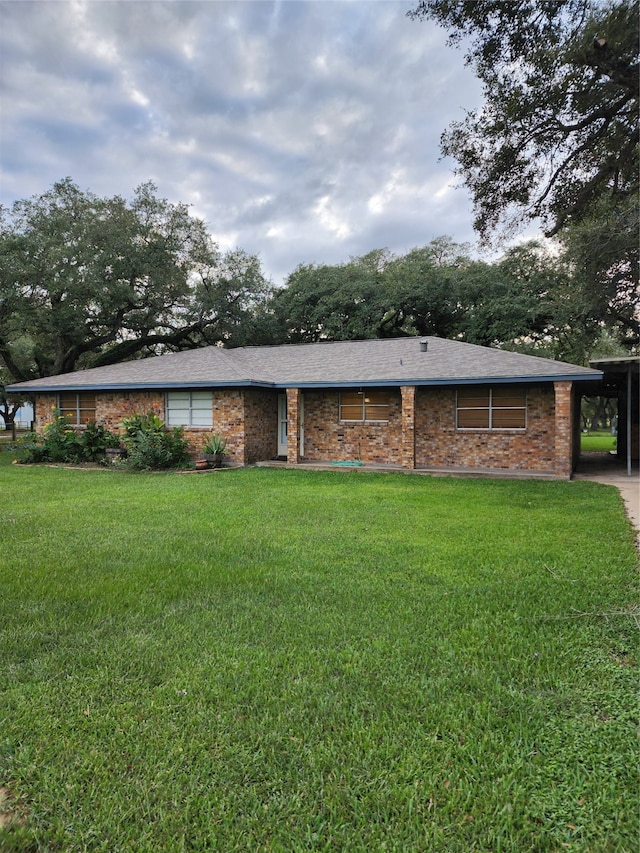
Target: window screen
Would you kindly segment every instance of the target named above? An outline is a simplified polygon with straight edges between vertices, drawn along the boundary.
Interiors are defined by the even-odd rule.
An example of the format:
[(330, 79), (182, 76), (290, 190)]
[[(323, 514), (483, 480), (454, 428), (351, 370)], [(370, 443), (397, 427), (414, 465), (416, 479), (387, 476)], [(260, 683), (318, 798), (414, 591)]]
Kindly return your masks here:
[(166, 422), (168, 426), (213, 427), (212, 402), (212, 391), (171, 391), (167, 393), (166, 410)]
[(515, 386), (498, 386), (489, 388), (467, 388), (458, 390), (457, 397), (457, 429), (526, 429), (526, 389)]
[(340, 396), (340, 420), (347, 421), (389, 421), (389, 394), (384, 391), (364, 391), (362, 392), (343, 392)]

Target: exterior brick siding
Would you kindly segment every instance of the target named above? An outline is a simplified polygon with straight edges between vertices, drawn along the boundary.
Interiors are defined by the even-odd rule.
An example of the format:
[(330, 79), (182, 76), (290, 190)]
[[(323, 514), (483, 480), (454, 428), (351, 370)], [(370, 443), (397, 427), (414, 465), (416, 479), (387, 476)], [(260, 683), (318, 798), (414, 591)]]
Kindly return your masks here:
[(339, 417), (339, 390), (304, 391), (304, 449), (303, 460), (309, 462), (346, 461), (360, 461), (366, 463), (402, 465), (402, 414), (400, 390), (396, 388), (389, 388), (389, 422), (340, 422)]
[[(452, 387), (418, 387), (388, 388), (389, 407), (388, 422), (362, 422), (339, 421), (339, 389), (304, 390), (287, 388), (288, 420), (288, 462), (323, 462), (360, 461), (364, 463), (435, 469), (490, 469), (549, 474), (569, 478), (579, 445), (578, 398), (569, 381), (527, 386), (527, 425), (525, 430), (456, 430), (456, 389)], [(278, 390), (251, 388), (214, 389), (212, 396), (213, 428), (184, 428), (194, 457), (212, 431), (226, 438), (228, 459), (240, 465), (276, 458), (277, 449), (278, 413)], [(164, 418), (165, 398), (163, 392), (130, 392), (96, 393), (96, 421), (116, 433), (126, 414), (156, 410)], [(57, 404), (57, 394), (41, 394), (36, 397), (35, 418), (37, 430), (41, 431)], [(297, 441), (302, 421), (304, 439), (301, 447)]]
[(527, 430), (509, 430), (501, 431), (456, 429), (456, 390), (452, 388), (419, 388), (416, 403), (416, 466), (433, 468), (504, 469), (545, 473), (555, 473), (555, 419), (553, 386), (549, 384), (544, 386), (527, 386)]

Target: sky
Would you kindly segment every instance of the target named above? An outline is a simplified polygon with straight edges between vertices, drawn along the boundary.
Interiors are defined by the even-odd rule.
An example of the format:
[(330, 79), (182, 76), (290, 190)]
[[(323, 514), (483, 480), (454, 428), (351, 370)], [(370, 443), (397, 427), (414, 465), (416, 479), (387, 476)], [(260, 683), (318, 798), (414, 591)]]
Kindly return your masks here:
[(447, 33), (431, 22), (411, 21), (405, 13), (416, 4), (410, 0), (200, 0), (152, 1), (116, 0), (0, 0), (0, 203), (6, 205), (44, 192), (67, 175), (81, 188), (102, 196), (131, 196), (138, 185), (153, 180), (161, 197), (189, 204), (223, 250), (239, 247), (259, 257), (266, 276), (279, 286), (299, 264), (337, 264), (382, 247), (400, 255), (443, 235), (474, 244), (471, 199), (454, 174), (455, 162), (441, 158), (438, 139), (448, 125), (482, 104), (481, 87), (459, 49), (447, 46)]

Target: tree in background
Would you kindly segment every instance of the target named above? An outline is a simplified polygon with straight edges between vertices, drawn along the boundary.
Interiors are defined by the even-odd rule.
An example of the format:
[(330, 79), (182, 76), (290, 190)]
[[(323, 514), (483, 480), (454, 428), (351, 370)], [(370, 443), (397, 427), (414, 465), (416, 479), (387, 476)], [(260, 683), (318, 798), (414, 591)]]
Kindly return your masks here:
[(445, 337), (457, 334), (460, 309), (458, 287), (461, 271), (472, 263), (465, 253), (466, 249), (443, 237), (398, 257), (385, 249), (376, 250), (338, 265), (300, 265), (289, 277), (284, 288), (274, 293), (272, 305), (281, 342), (309, 342), (321, 340), (352, 340), (422, 334), (433, 334)]
[(638, 204), (638, 126), (639, 78), (638, 35), (639, 3), (635, 0), (596, 3), (589, 0), (521, 0), (517, 3), (500, 0), (422, 0), (409, 14), (413, 19), (432, 19), (450, 31), (451, 44), (468, 44), (466, 58), (484, 85), (484, 106), (453, 125), (442, 136), (442, 152), (456, 159), (459, 173), (472, 195), (475, 211), (475, 228), (485, 241), (502, 226), (502, 236), (512, 236), (522, 223), (540, 219), (547, 235), (561, 238), (567, 257), (575, 269), (575, 284), (581, 288), (585, 321), (594, 321), (616, 330), (627, 350), (638, 344)]
[(468, 247), (441, 236), (428, 244), (397, 256), (381, 249), (339, 265), (302, 265), (290, 275), (284, 288), (274, 292), (271, 304), (274, 334), (267, 343), (376, 338), (409, 335), (433, 335), (458, 339), (480, 345), (514, 349), (527, 353), (584, 363), (603, 330), (601, 324), (586, 317), (581, 290), (576, 284), (574, 270), (562, 255), (556, 256), (535, 242), (513, 247), (492, 264), (471, 258)]
[(16, 202), (10, 210), (2, 209), (0, 223), (0, 357), (13, 382), (55, 374), (161, 352), (232, 340), (247, 314), (266, 299), (269, 289), (256, 258), (239, 249), (223, 254), (207, 233), (203, 222), (191, 215), (186, 204), (172, 204), (156, 196), (156, 187), (150, 182), (139, 187), (130, 203), (118, 196), (104, 199), (80, 190), (68, 177), (39, 197)]
[(388, 309), (383, 284), (383, 275), (389, 260), (389, 253), (385, 250), (375, 250), (362, 257), (337, 265), (324, 265), (304, 264), (297, 267), (289, 276), (284, 288), (274, 292), (271, 305), (276, 323), (276, 338), (281, 342), (314, 342), (320, 340), (349, 340), (385, 337), (388, 329), (383, 322)]

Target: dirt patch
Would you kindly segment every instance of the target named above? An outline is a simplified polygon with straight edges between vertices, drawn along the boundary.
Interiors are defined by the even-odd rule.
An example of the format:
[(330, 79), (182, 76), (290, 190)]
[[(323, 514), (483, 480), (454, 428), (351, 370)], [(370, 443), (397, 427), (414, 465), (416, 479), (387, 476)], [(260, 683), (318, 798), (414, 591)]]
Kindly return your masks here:
[(24, 810), (20, 808), (8, 789), (4, 786), (0, 786), (0, 829), (5, 828), (13, 824), (24, 825), (26, 821)]

